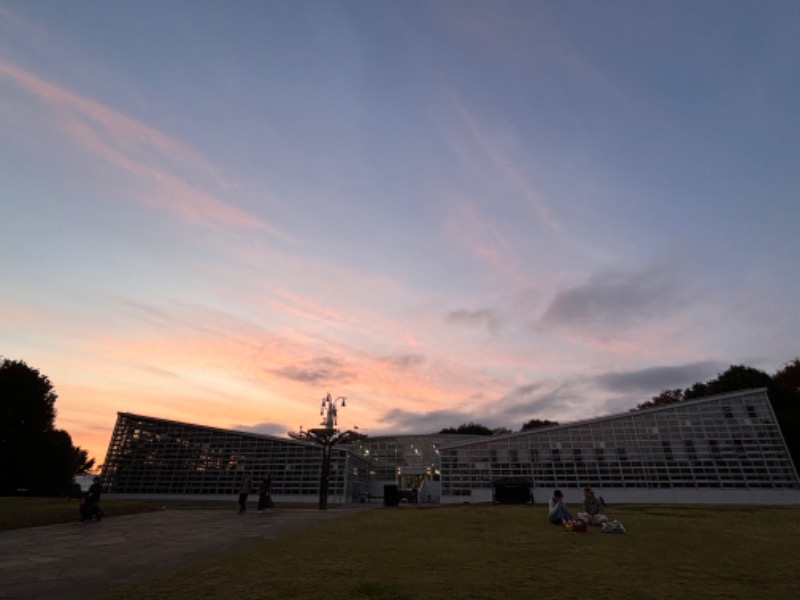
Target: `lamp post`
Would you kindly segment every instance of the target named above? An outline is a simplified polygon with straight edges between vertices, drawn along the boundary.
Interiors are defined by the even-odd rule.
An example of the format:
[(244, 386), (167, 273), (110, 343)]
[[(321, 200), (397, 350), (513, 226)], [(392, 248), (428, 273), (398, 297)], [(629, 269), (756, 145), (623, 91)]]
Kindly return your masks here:
[(337, 430), (337, 401), (341, 407), (345, 407), (345, 397), (332, 398), (329, 393), (322, 400), (320, 415), (323, 419), (319, 428), (314, 428), (306, 431), (301, 428), (299, 432), (287, 432), (291, 438), (303, 441), (309, 441), (321, 446), (323, 452), (319, 490), (319, 510), (326, 510), (329, 486), (329, 478), (332, 449), (337, 444), (344, 444), (354, 442), (366, 437), (365, 435), (349, 430), (343, 431)]

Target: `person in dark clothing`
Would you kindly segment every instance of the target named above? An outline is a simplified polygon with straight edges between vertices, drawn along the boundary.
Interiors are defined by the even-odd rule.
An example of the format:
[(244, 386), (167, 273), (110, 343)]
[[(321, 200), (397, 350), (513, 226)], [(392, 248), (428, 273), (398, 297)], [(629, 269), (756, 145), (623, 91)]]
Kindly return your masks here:
[(263, 479), (260, 486), (259, 491), (258, 511), (271, 511), (273, 504), (271, 497), (271, 492), (272, 484), (271, 477), (268, 473)]
[(248, 496), (251, 490), (251, 478), (248, 473), (244, 478), (240, 487), (239, 492), (239, 497), (238, 502), (240, 508), (238, 514), (243, 514), (247, 508), (246, 504)]
[(93, 518), (98, 521), (102, 520), (103, 512), (100, 506), (100, 500), (102, 492), (102, 486), (100, 477), (96, 476), (93, 481), (85, 497), (82, 502), (80, 509), (81, 517), (81, 522), (91, 521)]

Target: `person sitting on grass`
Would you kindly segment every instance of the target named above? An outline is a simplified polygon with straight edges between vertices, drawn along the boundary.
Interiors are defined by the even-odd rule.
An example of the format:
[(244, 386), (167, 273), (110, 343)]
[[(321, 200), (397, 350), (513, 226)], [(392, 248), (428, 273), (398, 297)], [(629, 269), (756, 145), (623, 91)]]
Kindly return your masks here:
[(572, 522), (572, 516), (564, 504), (563, 497), (563, 493), (559, 490), (555, 490), (549, 504), (549, 522), (552, 524), (564, 524)]
[(594, 493), (591, 487), (587, 486), (584, 489), (584, 495), (583, 510), (577, 514), (578, 519), (590, 525), (601, 525), (609, 519), (603, 514), (605, 504), (602, 498), (597, 498)]

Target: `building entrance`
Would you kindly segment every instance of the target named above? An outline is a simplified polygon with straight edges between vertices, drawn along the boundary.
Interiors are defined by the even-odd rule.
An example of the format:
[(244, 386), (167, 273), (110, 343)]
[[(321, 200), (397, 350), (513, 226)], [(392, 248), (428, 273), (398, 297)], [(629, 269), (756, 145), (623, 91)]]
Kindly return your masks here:
[(420, 491), (424, 486), (429, 476), (429, 469), (425, 467), (410, 467), (406, 466), (397, 468), (398, 493), (401, 499), (414, 504), (418, 503)]
[(420, 488), (422, 484), (425, 479), (425, 475), (401, 475), (401, 482), (400, 489), (411, 490)]

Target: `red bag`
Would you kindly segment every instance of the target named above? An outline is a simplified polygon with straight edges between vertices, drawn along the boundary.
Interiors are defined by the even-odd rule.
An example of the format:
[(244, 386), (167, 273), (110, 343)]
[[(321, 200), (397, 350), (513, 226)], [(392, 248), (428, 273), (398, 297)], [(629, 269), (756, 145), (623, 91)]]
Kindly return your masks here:
[(577, 521), (573, 523), (572, 531), (575, 532), (579, 532), (586, 533), (587, 531), (587, 523), (582, 521)]

